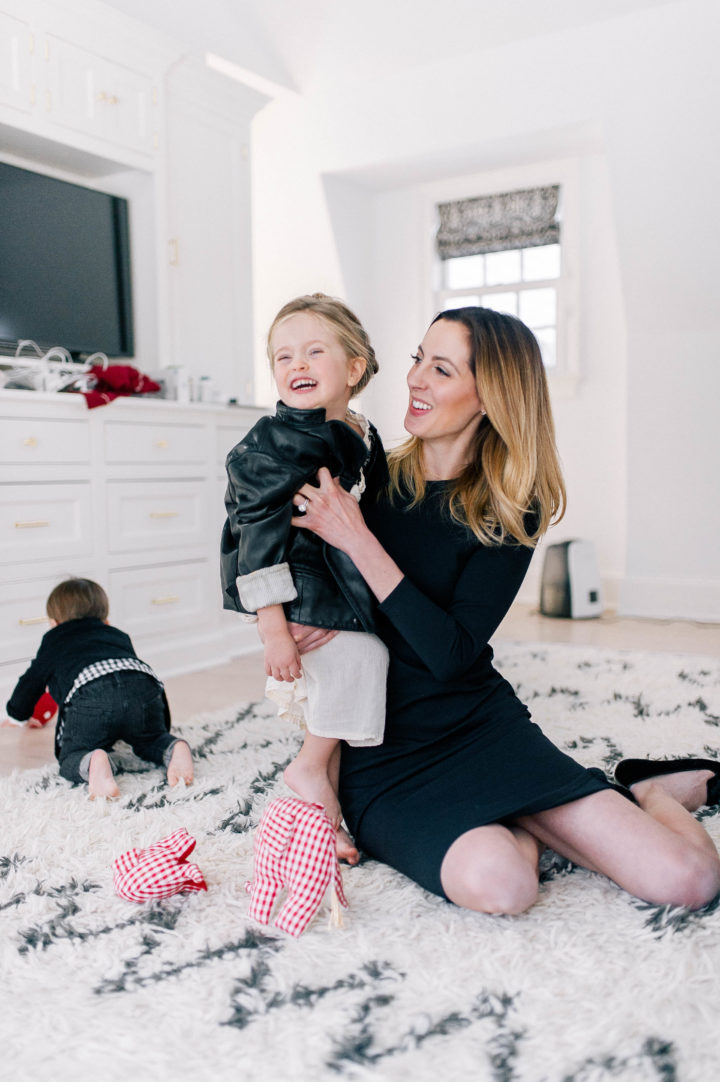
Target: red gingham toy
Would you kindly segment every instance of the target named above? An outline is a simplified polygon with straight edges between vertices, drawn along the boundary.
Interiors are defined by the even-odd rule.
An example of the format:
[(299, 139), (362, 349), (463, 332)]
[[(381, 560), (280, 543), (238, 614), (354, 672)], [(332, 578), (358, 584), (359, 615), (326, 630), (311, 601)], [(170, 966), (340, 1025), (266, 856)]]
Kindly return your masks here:
[(271, 802), (263, 814), (254, 839), (254, 881), (245, 885), (251, 896), (249, 915), (261, 923), (268, 925), (273, 904), (282, 888), (287, 885), (289, 893), (274, 922), (276, 926), (294, 936), (299, 936), (305, 929), (322, 902), (328, 885), (332, 884), (334, 889), (333, 912), (337, 924), (341, 924), (338, 903), (347, 908), (336, 852), (336, 831), (321, 806), (293, 798), (280, 798)]
[(207, 885), (198, 865), (186, 862), (187, 857), (195, 847), (196, 841), (184, 828), (180, 828), (171, 835), (143, 850), (132, 849), (124, 853), (114, 861), (114, 884), (116, 892), (125, 899), (138, 902), (168, 897), (182, 891), (194, 891), (207, 890)]

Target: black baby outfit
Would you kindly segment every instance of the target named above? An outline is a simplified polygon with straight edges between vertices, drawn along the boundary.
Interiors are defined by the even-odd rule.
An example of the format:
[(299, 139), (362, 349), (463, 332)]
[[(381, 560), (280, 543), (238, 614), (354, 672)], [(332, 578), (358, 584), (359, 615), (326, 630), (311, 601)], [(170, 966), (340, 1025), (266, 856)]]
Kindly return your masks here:
[(17, 720), (28, 720), (37, 701), (47, 688), (59, 707), (54, 748), (61, 775), (72, 782), (86, 781), (90, 753), (99, 748), (109, 752), (118, 739), (126, 741), (140, 758), (167, 767), (176, 738), (170, 735), (170, 712), (162, 684), (147, 664), (137, 657), (128, 635), (96, 618), (88, 617), (61, 622), (44, 635), (37, 655), (26, 672), (21, 676), (7, 704), (7, 713)]

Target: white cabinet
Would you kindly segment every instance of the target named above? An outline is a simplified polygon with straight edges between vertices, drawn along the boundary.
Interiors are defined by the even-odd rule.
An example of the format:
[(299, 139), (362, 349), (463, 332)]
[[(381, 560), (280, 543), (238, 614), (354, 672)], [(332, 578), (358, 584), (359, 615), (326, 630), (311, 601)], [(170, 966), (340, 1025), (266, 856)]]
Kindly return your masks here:
[[(0, 157), (10, 163), (126, 198), (129, 204), (136, 354), (128, 362), (153, 376), (169, 365), (184, 365), (193, 381), (209, 375), (222, 402), (231, 397), (244, 404), (253, 400), (253, 360), (249, 141), (251, 119), (268, 98), (206, 67), (201, 55), (151, 27), (95, 0), (0, 0)], [(178, 459), (171, 448), (151, 461), (180, 464), (198, 451), (189, 439)], [(118, 465), (149, 462), (137, 445), (128, 459), (119, 459), (108, 443), (109, 460)], [(108, 442), (120, 437), (119, 430), (107, 432)]]
[[(27, 134), (74, 148), (78, 153), (97, 155), (127, 166), (154, 169), (163, 125), (161, 90), (166, 69), (179, 54), (179, 47), (149, 27), (131, 20), (103, 4), (77, 0), (0, 0), (0, 120), (3, 148), (24, 155), (30, 145), (32, 159), (39, 160), (34, 147), (27, 143)], [(66, 164), (69, 157), (48, 146), (46, 150), (56, 164)]]
[(168, 279), (173, 363), (186, 366), (195, 378), (208, 374), (225, 395), (243, 402), (252, 400), (252, 317), (249, 130), (251, 116), (260, 103), (261, 97), (190, 61), (182, 61), (168, 72), (166, 102), (167, 128), (167, 163)]
[(32, 32), (29, 24), (11, 15), (0, 12), (0, 104), (28, 115), (35, 104), (33, 97), (33, 61), (32, 57), (34, 44)]
[(48, 34), (43, 40), (45, 83), (43, 90), (46, 110), (52, 122), (107, 142), (113, 145), (151, 155), (158, 138), (158, 124), (153, 114), (158, 101), (158, 91), (149, 75), (130, 69), (57, 37)]
[(121, 400), (89, 412), (81, 396), (0, 391), (0, 634), (0, 691), (6, 698), (19, 674), (25, 669), (47, 627), (44, 603), (52, 587), (66, 575), (80, 575), (98, 580), (110, 595), (110, 620), (130, 634), (138, 653), (162, 675), (217, 662), (258, 646), (255, 628), (223, 610), (219, 574), (219, 536), (223, 518), (224, 456), (261, 415), (261, 410), (182, 406), (157, 400)]

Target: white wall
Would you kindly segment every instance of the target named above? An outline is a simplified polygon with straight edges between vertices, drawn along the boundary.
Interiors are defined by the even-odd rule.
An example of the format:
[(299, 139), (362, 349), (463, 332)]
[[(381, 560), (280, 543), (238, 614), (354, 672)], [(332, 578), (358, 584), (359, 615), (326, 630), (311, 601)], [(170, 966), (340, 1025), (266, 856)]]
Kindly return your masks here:
[(720, 28), (720, 10), (712, 0), (690, 0), (656, 7), (627, 17), (377, 79), (344, 82), (321, 97), (278, 101), (255, 117), (253, 137), (254, 259), (258, 337), (282, 303), (295, 293), (320, 289), (343, 295), (366, 321), (381, 358), (382, 370), (365, 403), (387, 437), (398, 435), (408, 355), (421, 336), (430, 314), (427, 192), (450, 189), (460, 178), (515, 177), (519, 168), (572, 158), (577, 166), (580, 217), (577, 280), (579, 294), (578, 335), (581, 382), (574, 398), (554, 394), (558, 439), (568, 478), (571, 511), (549, 540), (578, 535), (595, 541), (608, 594), (627, 613), (720, 620), (720, 586), (715, 539), (720, 527), (716, 479), (720, 462), (720, 429), (713, 416), (720, 397), (720, 315), (713, 271), (720, 238), (715, 195), (720, 174), (716, 118), (719, 86), (714, 48)]

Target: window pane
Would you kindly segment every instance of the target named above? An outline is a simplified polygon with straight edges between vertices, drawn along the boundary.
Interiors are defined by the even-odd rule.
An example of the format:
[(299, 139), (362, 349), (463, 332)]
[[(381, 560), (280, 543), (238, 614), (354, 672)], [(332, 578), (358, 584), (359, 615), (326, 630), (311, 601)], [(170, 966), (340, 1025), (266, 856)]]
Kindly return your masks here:
[(444, 263), (445, 279), (445, 287), (449, 289), (465, 289), (484, 285), (484, 254), (449, 259)]
[(503, 292), (503, 293), (484, 294), (479, 302), (484, 306), (494, 310), (514, 315), (517, 315), (518, 309), (518, 295), (514, 292)]
[(556, 342), (556, 332), (555, 328), (546, 328), (534, 331), (540, 347), (543, 360), (546, 368), (551, 368), (555, 367), (557, 359)]
[(560, 244), (553, 244), (522, 250), (523, 273), (521, 278), (525, 281), (534, 281), (560, 277)]
[(520, 295), (520, 301), (519, 314), (521, 319), (532, 328), (556, 324), (556, 290), (550, 287), (523, 291)]
[(486, 266), (486, 285), (496, 285), (521, 281), (521, 250), (512, 250), (490, 253), (485, 256)]
[(457, 295), (459, 296), (447, 297), (442, 301), (443, 310), (454, 309), (470, 306), (477, 306), (481, 303), (478, 295)]

